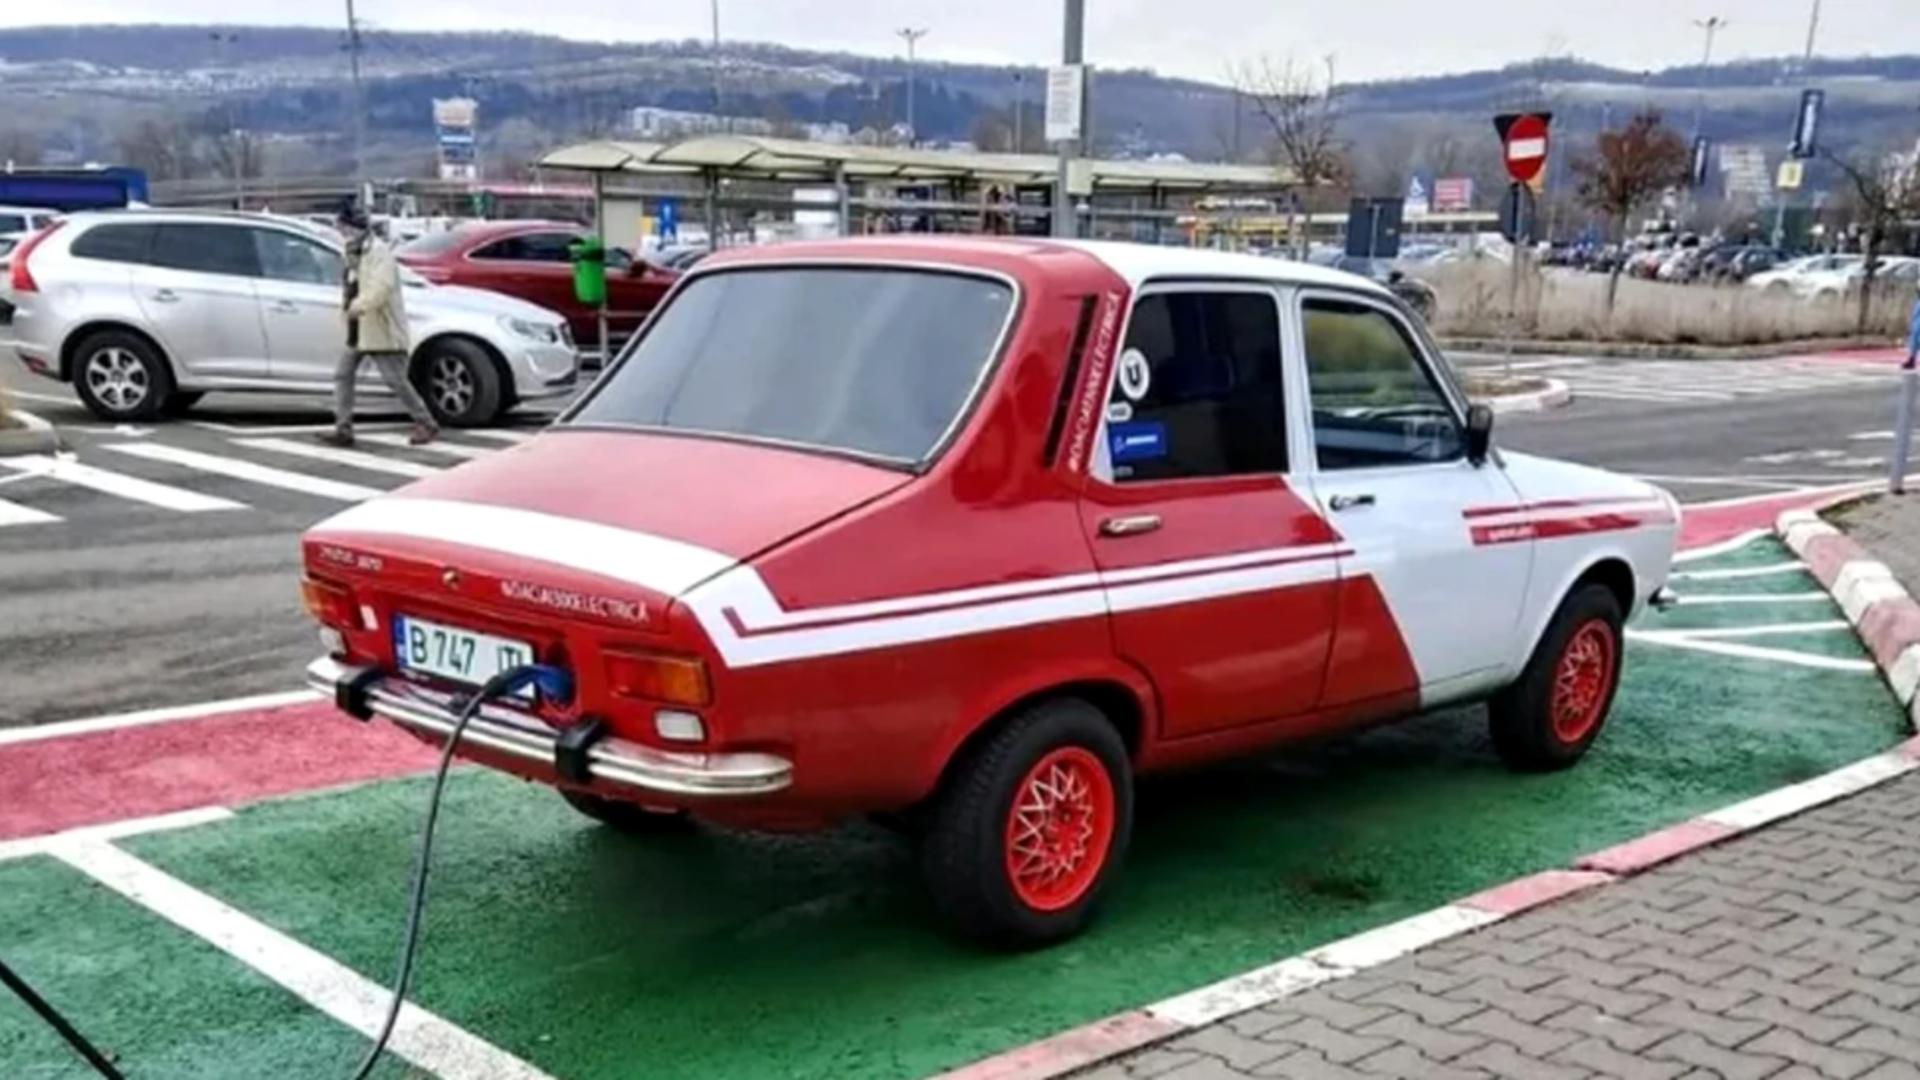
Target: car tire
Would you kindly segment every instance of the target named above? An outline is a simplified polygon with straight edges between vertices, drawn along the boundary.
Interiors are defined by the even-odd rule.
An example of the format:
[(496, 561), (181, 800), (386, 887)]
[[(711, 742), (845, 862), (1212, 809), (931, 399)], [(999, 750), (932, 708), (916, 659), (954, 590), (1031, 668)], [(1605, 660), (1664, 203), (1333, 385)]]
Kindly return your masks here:
[(168, 396), (162, 408), (164, 414), (171, 417), (178, 417), (186, 414), (205, 396), (203, 391), (176, 391)]
[(167, 361), (146, 338), (126, 331), (106, 330), (89, 335), (76, 347), (72, 366), (73, 386), (84, 405), (97, 417), (114, 423), (157, 419), (173, 392), (173, 377)]
[(560, 789), (560, 794), (565, 801), (583, 815), (626, 834), (637, 835), (657, 835), (684, 832), (691, 828), (692, 818), (683, 810), (654, 810), (632, 802), (605, 798), (567, 789)]
[(1536, 772), (1563, 769), (1580, 760), (1598, 736), (1607, 717), (1618, 686), (1623, 656), (1623, 614), (1614, 592), (1597, 583), (1577, 587), (1560, 605), (1520, 677), (1489, 702), (1489, 730), (1497, 753), (1512, 769)]
[(928, 809), (920, 851), (921, 870), (935, 907), (954, 930), (971, 939), (1001, 948), (1030, 949), (1069, 938), (1084, 929), (1124, 856), (1130, 837), (1133, 808), (1132, 774), (1125, 745), (1105, 714), (1086, 701), (1063, 697), (1022, 710), (956, 760)]
[(436, 341), (422, 351), (414, 362), (413, 379), (418, 390), (436, 419), (444, 425), (456, 427), (477, 427), (493, 422), (503, 411), (505, 395), (502, 377), (490, 354), (479, 344), (459, 339)]

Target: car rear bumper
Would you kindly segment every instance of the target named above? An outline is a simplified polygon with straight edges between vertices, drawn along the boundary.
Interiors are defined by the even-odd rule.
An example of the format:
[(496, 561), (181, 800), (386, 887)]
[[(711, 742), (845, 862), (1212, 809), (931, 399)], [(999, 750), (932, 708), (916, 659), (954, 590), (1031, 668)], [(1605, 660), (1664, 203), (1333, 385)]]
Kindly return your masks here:
[[(759, 796), (785, 790), (792, 782), (792, 763), (765, 753), (701, 753), (664, 751), (608, 736), (584, 750), (587, 775), (596, 789), (642, 795), (702, 798)], [(369, 712), (436, 741), (443, 741), (457, 725), (461, 704), (454, 694), (417, 685), (404, 679), (323, 657), (308, 666), (305, 680), (314, 689), (331, 696), (349, 713)], [(490, 702), (470, 721), (461, 738), (462, 745), (554, 769), (559, 749), (559, 732), (528, 712)]]

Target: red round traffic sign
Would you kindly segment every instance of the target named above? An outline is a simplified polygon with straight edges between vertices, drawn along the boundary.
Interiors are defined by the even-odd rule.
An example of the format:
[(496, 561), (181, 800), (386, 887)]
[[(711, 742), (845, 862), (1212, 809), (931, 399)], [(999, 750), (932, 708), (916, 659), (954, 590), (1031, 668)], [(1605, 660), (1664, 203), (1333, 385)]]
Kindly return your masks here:
[(1548, 152), (1548, 124), (1546, 119), (1536, 114), (1528, 114), (1516, 117), (1504, 134), (1504, 158), (1508, 173), (1518, 183), (1529, 183), (1540, 173), (1545, 164)]

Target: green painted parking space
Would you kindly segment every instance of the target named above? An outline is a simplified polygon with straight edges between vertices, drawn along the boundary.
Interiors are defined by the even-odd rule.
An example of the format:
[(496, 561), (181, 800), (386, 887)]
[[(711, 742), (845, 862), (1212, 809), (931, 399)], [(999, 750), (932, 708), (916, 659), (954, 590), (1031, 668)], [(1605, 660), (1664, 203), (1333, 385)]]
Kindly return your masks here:
[[(61, 1010), (130, 1078), (229, 1076), (315, 1075), (316, 1068), (334, 1062), (343, 1076), (362, 1052), (360, 1038), (218, 949), (183, 932), (142, 907), (98, 887), (79, 872), (47, 856), (0, 863), (0, 956)], [(0, 1075), (15, 1080), (92, 1075), (52, 1030), (11, 994), (0, 993)], [(405, 1075), (398, 1067), (381, 1069), (383, 1078)]]
[[(1460, 709), (1239, 767), (1149, 782), (1141, 790), (1135, 846), (1103, 918), (1086, 937), (1041, 953), (987, 954), (939, 936), (903, 839), (864, 823), (823, 836), (771, 837), (704, 829), (670, 838), (625, 838), (581, 819), (550, 793), (482, 770), (461, 770), (450, 783), (415, 1001), (556, 1077), (910, 1077), (924, 1075), (1321, 944), (1861, 758), (1901, 739), (1904, 718), (1849, 630), (1766, 628), (1841, 618), (1831, 602), (1818, 602), (1690, 604), (1640, 620), (1638, 634), (1733, 633), (1715, 640), (1788, 652), (1802, 661), (1724, 655), (1668, 639), (1630, 641), (1626, 676), (1612, 717), (1593, 753), (1575, 770), (1537, 777), (1507, 773), (1488, 748), (1480, 709)], [(227, 822), (119, 841), (121, 848), (381, 983), (389, 977), (425, 782), (408, 779), (254, 805)], [(247, 1066), (252, 1027), (229, 1028), (195, 988), (151, 996), (86, 984), (84, 964), (56, 943), (100, 933), (84, 911), (36, 932), (43, 978), (68, 987), (76, 1020), (190, 1029), (199, 1075), (262, 1075)], [(1682, 598), (1786, 595), (1818, 588), (1800, 573), (1677, 581)], [(54, 910), (85, 884), (54, 875), (8, 882), (20, 911)], [(1791, 556), (1770, 540), (1682, 567), (1689, 573), (1777, 565)], [(345, 1062), (355, 1037), (337, 1026), (330, 1036), (280, 1034), (275, 1043)], [(145, 929), (155, 948), (199, 955), (204, 946), (161, 923)], [(332, 1022), (285, 1008), (271, 1015), (290, 1032), (311, 1032)], [(0, 922), (0, 949), (11, 955), (19, 921)]]

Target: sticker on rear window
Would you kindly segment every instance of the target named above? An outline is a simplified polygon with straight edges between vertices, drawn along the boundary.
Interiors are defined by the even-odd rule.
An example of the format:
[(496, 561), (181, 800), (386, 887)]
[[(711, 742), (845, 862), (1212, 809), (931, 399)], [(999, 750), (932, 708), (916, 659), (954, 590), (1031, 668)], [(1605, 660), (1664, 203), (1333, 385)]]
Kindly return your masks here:
[(1168, 452), (1165, 423), (1157, 421), (1133, 421), (1125, 423), (1111, 424), (1108, 429), (1110, 454), (1112, 462), (1119, 464), (1164, 458)]

